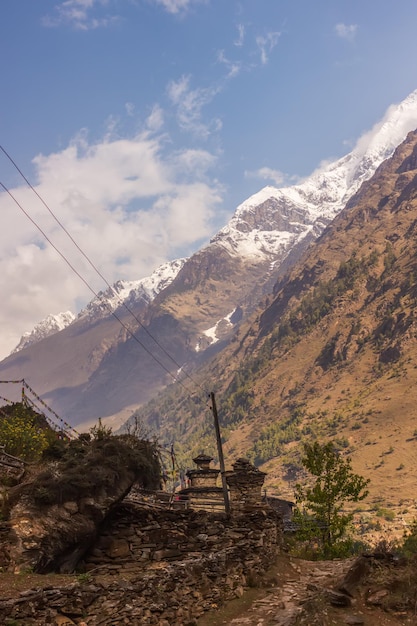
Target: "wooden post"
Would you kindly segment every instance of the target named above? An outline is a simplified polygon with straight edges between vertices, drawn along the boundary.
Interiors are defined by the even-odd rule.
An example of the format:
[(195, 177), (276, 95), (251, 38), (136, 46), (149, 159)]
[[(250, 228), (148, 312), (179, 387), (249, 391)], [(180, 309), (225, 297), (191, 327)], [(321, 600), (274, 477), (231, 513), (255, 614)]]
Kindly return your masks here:
[(174, 494), (175, 490), (175, 464), (174, 449), (174, 445), (172, 442), (170, 452), (171, 457), (172, 469), (172, 494)]
[(225, 469), (223, 453), (220, 430), (218, 415), (214, 392), (211, 392), (210, 395), (214, 421), (216, 435), (217, 445), (221, 475), (223, 492), (225, 509), (226, 514), (229, 515), (230, 513), (230, 507), (228, 489), (225, 474)]

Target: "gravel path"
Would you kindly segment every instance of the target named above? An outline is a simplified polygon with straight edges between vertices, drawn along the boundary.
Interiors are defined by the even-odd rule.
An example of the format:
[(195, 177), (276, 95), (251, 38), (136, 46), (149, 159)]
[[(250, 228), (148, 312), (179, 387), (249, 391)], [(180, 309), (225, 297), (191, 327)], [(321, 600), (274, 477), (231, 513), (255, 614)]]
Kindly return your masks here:
[(285, 556), (276, 566), (267, 591), (258, 595), (258, 598), (246, 604), (246, 609), (241, 607), (230, 612), (230, 608), (206, 615), (201, 624), (213, 626), (359, 626), (417, 626), (417, 618), (397, 615), (383, 611), (381, 607), (366, 605), (362, 592), (355, 593), (350, 606), (335, 607), (330, 604), (329, 597), (337, 585), (344, 577), (357, 558), (343, 560), (310, 562)]
[(311, 598), (315, 597), (320, 590), (331, 588), (336, 580), (341, 580), (353, 563), (354, 558), (341, 561), (311, 562), (307, 561), (291, 562), (294, 573), (294, 577), (288, 577), (291, 572), (287, 573), (287, 580), (270, 591), (261, 599), (255, 601), (245, 615), (231, 620), (229, 624), (233, 626), (290, 626), (295, 623), (297, 617), (303, 612), (306, 602)]

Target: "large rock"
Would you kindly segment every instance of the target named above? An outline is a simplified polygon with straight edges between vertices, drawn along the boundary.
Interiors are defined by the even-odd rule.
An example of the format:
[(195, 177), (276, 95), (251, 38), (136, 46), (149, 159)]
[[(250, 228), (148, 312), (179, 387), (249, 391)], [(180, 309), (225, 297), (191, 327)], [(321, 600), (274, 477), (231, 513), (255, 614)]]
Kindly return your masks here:
[(132, 448), (126, 437), (111, 437), (91, 442), (84, 440), (71, 442), (62, 458), (52, 463), (34, 479), (20, 488), (17, 503), (12, 507), (10, 515), (10, 567), (15, 571), (29, 570), (40, 572), (52, 571), (71, 572), (96, 538), (98, 529), (112, 508), (125, 497), (134, 483), (141, 479), (144, 486), (152, 486), (152, 475), (155, 482), (159, 479), (159, 465), (152, 446), (147, 442), (138, 442), (140, 447)]

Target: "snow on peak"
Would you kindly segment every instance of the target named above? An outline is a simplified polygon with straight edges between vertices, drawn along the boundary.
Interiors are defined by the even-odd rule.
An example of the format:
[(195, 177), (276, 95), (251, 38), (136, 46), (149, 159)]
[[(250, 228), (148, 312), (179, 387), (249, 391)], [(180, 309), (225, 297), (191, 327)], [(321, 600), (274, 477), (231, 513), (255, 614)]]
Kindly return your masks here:
[(325, 164), (300, 183), (292, 186), (280, 188), (268, 186), (253, 195), (239, 205), (229, 223), (212, 239), (211, 243), (224, 246), (231, 253), (246, 257), (265, 257), (270, 261), (282, 261), (292, 248), (308, 235), (317, 237), (325, 227), (343, 208), (362, 183), (372, 177), (379, 165), (393, 154), (394, 150), (406, 137), (409, 132), (417, 127), (417, 89), (399, 104), (389, 107), (383, 119), (359, 139), (352, 152), (334, 162)]
[(134, 281), (119, 280), (110, 288), (104, 291), (100, 291), (96, 297), (88, 303), (86, 307), (79, 313), (79, 319), (84, 318), (96, 318), (103, 317), (109, 314), (125, 304), (127, 305), (142, 301), (146, 304), (150, 303), (156, 296), (172, 282), (185, 263), (187, 259), (183, 258), (167, 262), (158, 267), (150, 276)]
[(28, 331), (23, 334), (18, 345), (16, 347), (11, 353), (12, 354), (16, 353), (40, 341), (45, 338), (62, 330), (71, 324), (75, 319), (75, 315), (69, 311), (63, 312), (56, 315), (50, 314), (43, 320), (36, 325), (32, 331)]
[(124, 304), (132, 304), (140, 300), (149, 303), (166, 287), (171, 283), (185, 263), (186, 259), (178, 259), (161, 265), (148, 277), (135, 281), (118, 280), (111, 288), (101, 292), (81, 311), (77, 317), (69, 311), (55, 315), (49, 315), (31, 331), (24, 333), (19, 343), (11, 353), (15, 353), (38, 342), (47, 337), (64, 329), (76, 319), (87, 319), (91, 321), (107, 316)]
[(370, 154), (381, 153), (382, 155), (393, 151), (405, 138), (409, 132), (417, 128), (417, 90), (415, 90), (399, 104), (390, 106), (381, 121), (376, 124), (371, 130), (363, 135), (358, 141), (354, 149), (357, 153)]

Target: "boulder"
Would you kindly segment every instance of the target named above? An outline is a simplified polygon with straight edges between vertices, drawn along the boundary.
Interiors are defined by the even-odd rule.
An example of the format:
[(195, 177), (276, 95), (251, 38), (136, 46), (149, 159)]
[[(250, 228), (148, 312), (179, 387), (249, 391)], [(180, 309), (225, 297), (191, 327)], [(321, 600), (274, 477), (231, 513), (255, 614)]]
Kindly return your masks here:
[[(159, 480), (159, 466), (151, 444), (143, 441), (143, 450), (135, 449), (126, 437), (109, 436), (96, 440), (81, 439), (70, 443), (63, 458), (50, 464), (32, 480), (21, 486), (13, 496), (17, 502), (11, 507), (9, 545), (10, 569), (16, 572), (27, 570), (43, 573), (49, 571), (68, 573), (73, 572), (77, 564), (95, 540), (100, 526), (110, 512), (127, 494), (133, 485), (151, 468), (155, 475), (155, 480)], [(113, 546), (119, 556), (126, 551), (126, 545)]]

